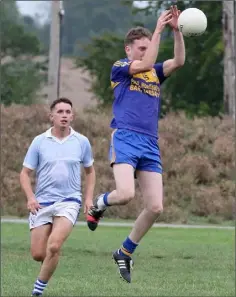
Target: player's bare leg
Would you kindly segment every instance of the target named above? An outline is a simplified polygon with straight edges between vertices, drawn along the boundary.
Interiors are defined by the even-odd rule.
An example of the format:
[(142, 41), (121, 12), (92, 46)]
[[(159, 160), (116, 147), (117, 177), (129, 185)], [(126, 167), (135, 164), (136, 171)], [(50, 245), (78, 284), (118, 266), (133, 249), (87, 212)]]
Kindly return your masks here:
[[(89, 210), (89, 215), (87, 218), (87, 222), (90, 229), (94, 231), (96, 228), (100, 218), (108, 206), (113, 205), (124, 205), (128, 203), (133, 198), (135, 194), (134, 171), (133, 167), (128, 164), (114, 164), (113, 169), (116, 184), (116, 188), (113, 192), (100, 195), (95, 202), (93, 207)], [(118, 266), (119, 270), (121, 276), (125, 281), (130, 282), (130, 270), (132, 267), (132, 260), (129, 256), (122, 254), (116, 251), (113, 255), (114, 260)]]
[(134, 198), (135, 192), (134, 174), (134, 170), (132, 166), (128, 164), (114, 164), (113, 167), (114, 176), (116, 184), (116, 189), (110, 193), (101, 194), (96, 200), (93, 207), (89, 210), (87, 218), (87, 223), (89, 228), (93, 231), (97, 228), (99, 221), (107, 207), (111, 205), (124, 205)]
[(48, 239), (50, 235), (52, 229), (52, 225), (50, 224), (46, 224), (35, 228), (31, 230), (31, 252), (32, 258), (36, 261), (43, 262), (46, 256), (46, 250)]
[(134, 226), (129, 236), (132, 241), (139, 243), (140, 241), (152, 226), (163, 210), (163, 185), (162, 176), (160, 173), (143, 171), (138, 171), (137, 174), (138, 179), (144, 202), (145, 207), (135, 222)]
[(59, 259), (59, 254), (62, 246), (65, 241), (70, 234), (73, 228), (73, 225), (71, 221), (65, 217), (55, 217), (53, 224), (52, 231), (48, 239), (46, 250), (46, 255), (43, 262), (37, 281), (35, 283), (34, 289), (32, 295), (38, 295), (38, 296), (42, 295), (43, 291), (46, 287), (49, 280), (53, 274), (57, 266)]
[(156, 172), (138, 171), (137, 174), (138, 179), (144, 200), (145, 208), (141, 213), (135, 222), (134, 226), (130, 234), (123, 243), (122, 247), (113, 253), (113, 257), (117, 264), (119, 268), (120, 275), (123, 279), (129, 283), (131, 282), (131, 273), (130, 268), (132, 268), (133, 261), (131, 257), (134, 252), (140, 241), (148, 231), (163, 210), (162, 202), (163, 198), (163, 194), (162, 175)]

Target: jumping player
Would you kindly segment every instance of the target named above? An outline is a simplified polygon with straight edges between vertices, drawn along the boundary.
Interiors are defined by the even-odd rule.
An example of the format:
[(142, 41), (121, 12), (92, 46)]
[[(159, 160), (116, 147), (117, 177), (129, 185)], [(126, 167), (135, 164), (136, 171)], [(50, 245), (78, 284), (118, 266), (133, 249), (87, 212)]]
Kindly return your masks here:
[[(113, 130), (111, 138), (110, 159), (113, 169), (116, 186), (114, 191), (101, 194), (96, 200), (88, 213), (87, 222), (90, 229), (95, 230), (105, 210), (112, 205), (126, 205), (135, 195), (134, 172), (138, 180), (145, 207), (135, 222), (133, 229), (120, 248), (113, 253), (113, 257), (119, 268), (120, 276), (126, 281), (130, 283), (131, 279), (130, 269), (132, 265), (131, 257), (142, 238), (148, 231), (163, 210), (163, 196), (162, 165), (158, 143), (158, 117), (160, 101), (160, 87), (167, 77), (185, 64), (185, 47), (182, 33), (178, 31), (177, 22), (180, 12), (175, 6), (163, 12), (159, 18), (153, 36), (147, 29), (140, 27), (131, 29), (127, 34), (125, 40), (125, 51), (128, 57), (114, 63), (111, 72), (111, 83), (114, 93), (113, 113), (114, 117), (111, 123)], [(172, 27), (174, 38), (174, 58), (156, 64), (161, 38), (161, 34), (167, 24)]]

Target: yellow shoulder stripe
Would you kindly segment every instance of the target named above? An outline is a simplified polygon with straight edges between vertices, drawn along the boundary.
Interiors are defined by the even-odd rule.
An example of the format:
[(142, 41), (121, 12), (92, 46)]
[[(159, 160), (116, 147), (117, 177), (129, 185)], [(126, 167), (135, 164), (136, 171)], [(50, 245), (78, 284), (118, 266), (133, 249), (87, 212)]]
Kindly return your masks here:
[(121, 83), (119, 82), (115, 82), (111, 81), (111, 85), (112, 89), (113, 89)]

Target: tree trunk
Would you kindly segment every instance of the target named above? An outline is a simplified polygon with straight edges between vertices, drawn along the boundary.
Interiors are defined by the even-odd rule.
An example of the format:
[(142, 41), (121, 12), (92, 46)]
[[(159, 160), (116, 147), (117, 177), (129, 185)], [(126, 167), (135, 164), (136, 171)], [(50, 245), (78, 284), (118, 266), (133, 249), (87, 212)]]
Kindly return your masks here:
[(234, 37), (235, 32), (235, 28), (234, 24), (235, 20), (235, 1), (223, 1), (223, 28), (224, 50), (224, 105), (225, 113), (231, 115), (235, 120), (235, 35)]

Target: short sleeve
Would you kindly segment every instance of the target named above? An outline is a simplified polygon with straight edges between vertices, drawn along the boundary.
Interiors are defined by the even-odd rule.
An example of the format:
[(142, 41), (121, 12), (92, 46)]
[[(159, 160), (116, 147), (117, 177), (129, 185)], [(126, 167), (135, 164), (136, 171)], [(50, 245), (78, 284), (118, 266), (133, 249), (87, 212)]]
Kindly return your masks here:
[(159, 79), (161, 85), (164, 81), (165, 81), (167, 77), (164, 76), (163, 67), (163, 63), (158, 63), (154, 65), (154, 69), (156, 70), (156, 73)]
[(88, 167), (92, 166), (94, 161), (93, 156), (92, 149), (89, 141), (86, 137), (83, 144), (83, 155), (82, 162), (84, 167)]
[(29, 147), (24, 160), (23, 165), (23, 166), (28, 168), (32, 170), (36, 169), (39, 163), (39, 138), (34, 138), (34, 139)]
[(111, 81), (114, 82), (119, 82), (123, 80), (121, 79), (127, 78), (129, 75), (129, 68), (132, 61), (125, 61), (119, 60), (114, 63), (111, 72)]

